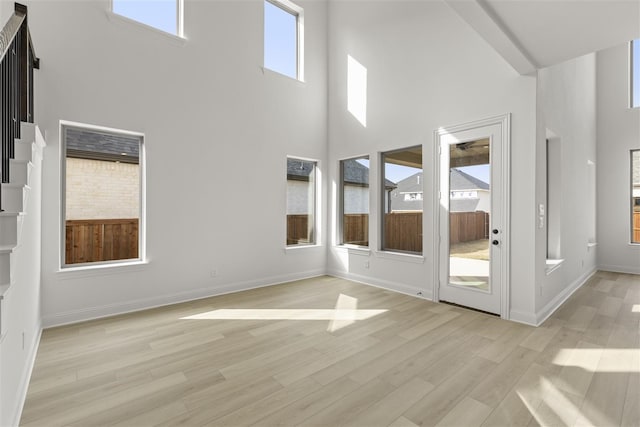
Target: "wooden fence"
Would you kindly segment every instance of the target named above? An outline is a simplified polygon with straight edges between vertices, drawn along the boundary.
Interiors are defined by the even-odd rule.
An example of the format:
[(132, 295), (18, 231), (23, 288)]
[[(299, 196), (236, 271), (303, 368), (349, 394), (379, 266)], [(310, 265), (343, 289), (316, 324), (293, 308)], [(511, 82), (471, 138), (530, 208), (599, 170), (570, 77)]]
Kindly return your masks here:
[(65, 264), (72, 264), (127, 259), (135, 259), (139, 257), (138, 246), (139, 239), (138, 235), (139, 223), (138, 219), (94, 219), (90, 220), (66, 220)]
[(313, 241), (313, 236), (308, 227), (308, 221), (309, 215), (305, 214), (297, 214), (293, 215), (287, 215), (287, 234), (286, 245), (307, 244)]
[(634, 212), (633, 217), (633, 243), (640, 243), (640, 212)]
[(368, 214), (345, 214), (343, 222), (343, 243), (357, 245), (368, 246), (369, 216)]
[(422, 212), (393, 212), (385, 215), (385, 226), (384, 247), (388, 250), (397, 250), (421, 253), (423, 249)]
[(454, 212), (450, 213), (450, 244), (479, 240), (489, 238), (489, 213), (481, 211), (475, 212)]

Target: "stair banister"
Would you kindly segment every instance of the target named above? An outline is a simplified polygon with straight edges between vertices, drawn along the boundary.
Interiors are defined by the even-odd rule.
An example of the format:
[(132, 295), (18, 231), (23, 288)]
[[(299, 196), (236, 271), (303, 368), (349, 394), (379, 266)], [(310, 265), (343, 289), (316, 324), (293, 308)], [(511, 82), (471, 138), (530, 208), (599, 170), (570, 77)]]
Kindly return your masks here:
[[(14, 158), (15, 144), (15, 139), (20, 137), (20, 122), (34, 123), (33, 108), (33, 69), (39, 69), (39, 60), (35, 54), (29, 30), (27, 18), (27, 6), (15, 2), (14, 13), (9, 19), (0, 33), (0, 110), (1, 144), (0, 183), (9, 183), (10, 177), (9, 169), (10, 159)], [(0, 211), (2, 211), (2, 189), (0, 184)]]

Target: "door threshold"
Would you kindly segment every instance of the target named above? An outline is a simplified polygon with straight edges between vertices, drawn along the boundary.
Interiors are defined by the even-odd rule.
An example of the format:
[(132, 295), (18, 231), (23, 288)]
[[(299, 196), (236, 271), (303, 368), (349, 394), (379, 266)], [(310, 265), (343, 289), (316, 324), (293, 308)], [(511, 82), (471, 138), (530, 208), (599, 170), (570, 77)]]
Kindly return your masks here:
[(500, 318), (501, 316), (498, 314), (470, 307), (455, 303), (442, 300), (439, 300), (439, 302), (445, 304), (460, 308), (461, 308), (477, 312), (489, 315)]

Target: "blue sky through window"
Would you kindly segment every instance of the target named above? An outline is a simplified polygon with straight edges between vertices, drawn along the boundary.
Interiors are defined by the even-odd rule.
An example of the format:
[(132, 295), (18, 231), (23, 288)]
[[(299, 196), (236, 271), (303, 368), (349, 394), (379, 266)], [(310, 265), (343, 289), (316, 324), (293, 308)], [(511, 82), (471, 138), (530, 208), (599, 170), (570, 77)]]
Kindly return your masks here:
[(632, 94), (631, 103), (632, 107), (640, 107), (640, 39), (637, 39), (632, 42), (632, 52), (631, 56), (632, 60)]
[(113, 12), (161, 30), (178, 36), (178, 7), (177, 2), (180, 0), (113, 0)]
[(269, 69), (293, 78), (297, 78), (297, 16), (265, 0), (264, 5), (264, 66)]

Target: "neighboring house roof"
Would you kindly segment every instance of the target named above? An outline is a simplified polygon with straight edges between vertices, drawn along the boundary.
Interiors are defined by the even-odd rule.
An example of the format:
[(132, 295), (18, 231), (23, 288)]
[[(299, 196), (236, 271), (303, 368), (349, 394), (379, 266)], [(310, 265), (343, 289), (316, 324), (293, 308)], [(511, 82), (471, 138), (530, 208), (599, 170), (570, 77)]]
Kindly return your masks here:
[(423, 209), (423, 200), (417, 198), (413, 200), (405, 200), (405, 193), (416, 193), (423, 194), (423, 173), (419, 172), (397, 182), (397, 187), (391, 194), (391, 211), (414, 211)]
[(311, 173), (315, 165), (315, 162), (289, 158), (287, 161), (287, 180), (293, 180), (308, 181)]
[[(354, 159), (343, 162), (344, 183), (347, 184), (363, 186), (369, 186), (369, 168)], [(385, 185), (386, 189), (392, 189), (396, 187), (396, 184), (385, 178)]]
[(67, 157), (72, 157), (99, 160), (118, 161), (125, 163), (139, 163), (139, 153), (140, 137), (103, 133), (91, 130), (72, 128), (66, 128), (66, 145)]
[(454, 168), (450, 172), (450, 190), (454, 191), (457, 190), (473, 190), (478, 189), (485, 190), (489, 190), (490, 188), (489, 184), (458, 169)]

